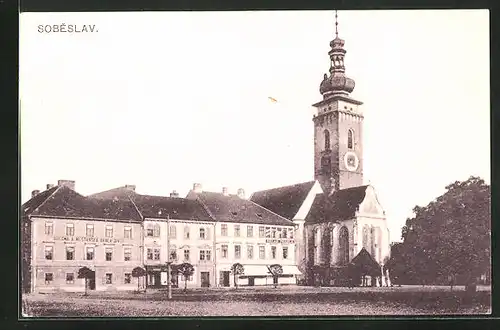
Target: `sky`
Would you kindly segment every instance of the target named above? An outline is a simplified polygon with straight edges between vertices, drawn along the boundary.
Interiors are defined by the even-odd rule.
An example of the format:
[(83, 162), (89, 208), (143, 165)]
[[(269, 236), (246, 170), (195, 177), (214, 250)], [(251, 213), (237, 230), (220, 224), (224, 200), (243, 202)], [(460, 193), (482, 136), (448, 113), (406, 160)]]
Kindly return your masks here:
[[(246, 193), (313, 180), (313, 104), (321, 100), (319, 85), (329, 68), (329, 42), (335, 37), (334, 11), (248, 11), (244, 12), (134, 12), (112, 13), (21, 13), (20, 21), (20, 130), (22, 202), (29, 200), (32, 189), (44, 190), (47, 184), (61, 179), (76, 180), (76, 191), (85, 195), (127, 184), (136, 184), (138, 193), (167, 196), (173, 189), (185, 196), (195, 182), (201, 183), (204, 190), (220, 191), (227, 186), (232, 193), (243, 187)], [(490, 183), (489, 12), (485, 10), (338, 11), (339, 36), (346, 41), (345, 73), (357, 82), (351, 97), (363, 102), (364, 122), (364, 181), (373, 185), (386, 212), (392, 241), (400, 240), (401, 228), (415, 205), (425, 205), (443, 193), (447, 184), (476, 175)], [(61, 24), (71, 25), (95, 25), (96, 33), (39, 33), (38, 26)]]

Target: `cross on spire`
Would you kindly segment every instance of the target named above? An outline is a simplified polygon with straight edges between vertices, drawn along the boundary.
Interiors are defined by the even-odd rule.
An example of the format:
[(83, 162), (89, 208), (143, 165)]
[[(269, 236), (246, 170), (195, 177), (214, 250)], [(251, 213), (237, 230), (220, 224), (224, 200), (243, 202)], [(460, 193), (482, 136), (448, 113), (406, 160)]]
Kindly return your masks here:
[(335, 32), (337, 39), (338, 37), (338, 19), (337, 10), (335, 10)]

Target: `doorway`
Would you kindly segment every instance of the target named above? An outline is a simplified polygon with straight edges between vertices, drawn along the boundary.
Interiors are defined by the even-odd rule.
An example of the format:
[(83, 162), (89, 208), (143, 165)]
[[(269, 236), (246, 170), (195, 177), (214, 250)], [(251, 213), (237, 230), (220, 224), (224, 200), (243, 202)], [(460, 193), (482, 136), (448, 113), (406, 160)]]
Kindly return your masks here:
[(201, 272), (201, 287), (210, 287), (210, 273), (208, 272)]
[(248, 286), (254, 286), (255, 284), (255, 277), (248, 277)]
[(277, 276), (273, 276), (273, 284), (276, 285), (278, 284), (278, 277)]
[(92, 271), (88, 280), (88, 288), (91, 290), (95, 290), (96, 286), (95, 275), (95, 271)]
[(225, 287), (229, 287), (230, 285), (230, 272), (228, 271), (222, 271), (222, 285)]

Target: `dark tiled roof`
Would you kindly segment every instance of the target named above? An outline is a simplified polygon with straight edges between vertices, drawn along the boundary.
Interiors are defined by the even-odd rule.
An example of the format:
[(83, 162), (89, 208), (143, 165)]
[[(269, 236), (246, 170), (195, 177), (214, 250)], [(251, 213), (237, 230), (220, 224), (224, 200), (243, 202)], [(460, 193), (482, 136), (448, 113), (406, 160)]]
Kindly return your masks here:
[(21, 206), (21, 214), (22, 216), (31, 214), (36, 208), (37, 208), (59, 188), (58, 186), (55, 186), (51, 188), (41, 192), (35, 196), (33, 197)]
[(379, 275), (380, 275), (381, 271), (380, 266), (366, 249), (363, 247), (356, 257), (353, 258), (351, 262), (353, 264), (364, 273), (368, 274)]
[(365, 198), (367, 185), (340, 190), (334, 192), (331, 196), (327, 196), (324, 194), (317, 194), (309, 213), (305, 219), (307, 223), (316, 223), (330, 221), (338, 221), (347, 220), (353, 218), (359, 206), (364, 199)]
[(315, 181), (308, 182), (261, 191), (256, 192), (252, 194), (250, 200), (290, 220), (296, 215), (313, 186)]
[[(135, 194), (132, 198), (138, 209), (144, 217), (155, 218), (167, 218), (168, 215), (172, 219), (188, 220), (209, 221), (215, 221), (210, 216), (201, 203), (196, 200), (192, 200), (183, 198), (179, 198), (143, 195)], [(161, 214), (157, 213), (161, 210)]]
[(101, 199), (113, 199), (128, 200), (129, 197), (132, 196), (136, 195), (135, 191), (131, 189), (127, 186), (124, 186), (116, 188), (100, 192), (88, 196), (86, 196), (90, 198)]
[(58, 187), (54, 193), (48, 198), (35, 210), (30, 214), (35, 215), (59, 217), (86, 218), (109, 220), (122, 220), (141, 221), (141, 218), (134, 205), (130, 200), (110, 200), (88, 198), (66, 187)]
[(249, 200), (243, 199), (235, 195), (230, 195), (226, 196), (221, 193), (209, 192), (195, 193), (192, 191), (188, 194), (188, 198), (196, 198), (203, 203), (215, 220), (223, 222), (247, 223), (277, 225), (293, 225), (293, 222)]

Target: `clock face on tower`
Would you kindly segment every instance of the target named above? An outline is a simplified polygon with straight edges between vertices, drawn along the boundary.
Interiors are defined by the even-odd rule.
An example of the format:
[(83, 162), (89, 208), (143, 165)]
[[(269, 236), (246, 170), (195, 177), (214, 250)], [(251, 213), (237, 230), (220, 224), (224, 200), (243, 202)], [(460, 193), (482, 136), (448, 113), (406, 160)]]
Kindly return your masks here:
[(344, 155), (344, 163), (347, 170), (352, 171), (356, 171), (359, 165), (359, 160), (357, 156), (354, 152), (350, 151)]

